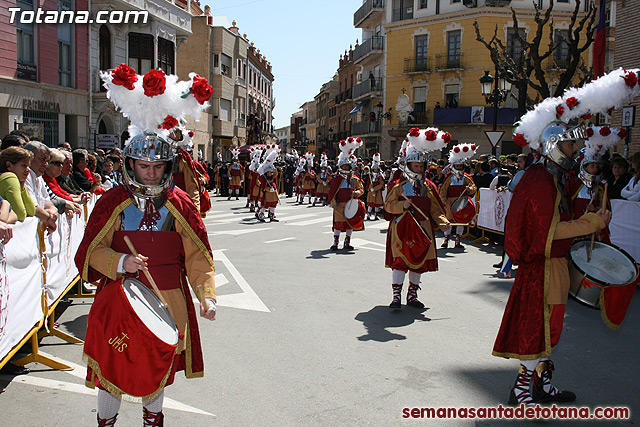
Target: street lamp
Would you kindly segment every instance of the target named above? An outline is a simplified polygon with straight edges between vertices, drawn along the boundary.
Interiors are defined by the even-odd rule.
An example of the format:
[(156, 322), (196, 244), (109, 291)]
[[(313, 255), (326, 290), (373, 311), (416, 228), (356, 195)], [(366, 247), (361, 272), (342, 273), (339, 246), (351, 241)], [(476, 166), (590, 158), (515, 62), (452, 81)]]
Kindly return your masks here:
[(376, 122), (377, 130), (379, 134), (377, 140), (377, 147), (376, 152), (380, 153), (380, 146), (382, 135), (382, 126), (383, 112), (384, 106), (381, 101), (375, 106), (377, 110)]
[[(492, 130), (496, 132), (497, 128), (498, 108), (499, 104), (505, 101), (512, 86), (507, 77), (510, 77), (511, 71), (507, 71), (506, 73), (500, 72), (500, 74), (496, 65), (495, 74), (497, 79), (490, 75), (490, 71), (485, 71), (483, 76), (479, 80), (481, 84), (481, 90), (487, 104), (493, 105), (493, 119)], [(496, 156), (496, 147), (492, 145), (492, 155)]]

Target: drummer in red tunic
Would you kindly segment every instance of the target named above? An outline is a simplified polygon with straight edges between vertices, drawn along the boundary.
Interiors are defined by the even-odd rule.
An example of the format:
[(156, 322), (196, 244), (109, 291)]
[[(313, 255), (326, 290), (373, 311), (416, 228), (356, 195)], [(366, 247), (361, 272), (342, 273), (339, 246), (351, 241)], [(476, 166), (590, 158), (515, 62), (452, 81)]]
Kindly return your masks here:
[(576, 219), (572, 219), (571, 205), (566, 192), (566, 175), (572, 168), (579, 148), (577, 143), (587, 138), (585, 126), (571, 126), (566, 124), (571, 120), (607, 112), (611, 107), (627, 104), (640, 90), (637, 84), (637, 70), (629, 71), (618, 69), (580, 88), (569, 89), (562, 98), (550, 98), (543, 101), (522, 117), (515, 130), (514, 141), (521, 146), (529, 145), (540, 160), (526, 170), (514, 192), (505, 224), (505, 251), (518, 267), (516, 278), (513, 284), (494, 346), (493, 356), (520, 359), (520, 368), (508, 401), (511, 405), (574, 401), (577, 397), (573, 392), (559, 390), (550, 383), (554, 366), (550, 358), (552, 349), (559, 341), (563, 325), (565, 307), (571, 283), (567, 257), (575, 237), (588, 235), (604, 228), (611, 219), (611, 211), (588, 212)]
[[(605, 188), (603, 184), (602, 170), (603, 164), (602, 157), (609, 149), (619, 143), (626, 134), (626, 131), (607, 127), (591, 126), (586, 129), (588, 138), (585, 142), (585, 148), (581, 150), (580, 161), (580, 170), (578, 176), (572, 174), (567, 183), (567, 190), (572, 203), (573, 218), (577, 219), (586, 212), (595, 212), (601, 209)], [(610, 242), (608, 227), (601, 230), (596, 237), (600, 241)], [(609, 202), (605, 208), (610, 209)]]
[(304, 200), (304, 196), (307, 195), (309, 196), (309, 204), (312, 204), (312, 201), (315, 197), (316, 186), (317, 178), (313, 166), (314, 162), (315, 154), (311, 152), (306, 152), (304, 156), (306, 160), (305, 167), (306, 165), (306, 170), (301, 175), (301, 198), (299, 203), (302, 204)]
[[(450, 222), (456, 222), (452, 212), (452, 204), (461, 198), (474, 197), (477, 190), (472, 177), (463, 171), (467, 162), (477, 152), (477, 146), (474, 144), (460, 144), (453, 147), (449, 154), (449, 162), (451, 167), (444, 179), (443, 183), (440, 188), (440, 196), (444, 202), (448, 218)], [(460, 241), (465, 226), (456, 225), (455, 242), (455, 248), (464, 248)], [(447, 249), (450, 238), (451, 230), (447, 230), (444, 240), (441, 247)]]
[(381, 173), (380, 168), (380, 153), (374, 153), (372, 160), (371, 172), (369, 176), (369, 181), (367, 201), (368, 208), (367, 211), (367, 220), (371, 220), (371, 214), (374, 213), (374, 220), (378, 220), (379, 213), (382, 209), (383, 203), (383, 198), (382, 194), (385, 186), (385, 182), (384, 177)]
[(253, 148), (251, 151), (251, 162), (248, 168), (249, 172), (248, 195), (247, 207), (249, 207), (251, 212), (256, 212), (256, 218), (258, 215), (257, 211), (259, 211), (258, 203), (259, 183), (259, 177), (257, 170), (260, 164), (260, 160), (263, 152), (263, 150), (258, 148)]
[(362, 144), (362, 139), (350, 137), (345, 140), (340, 141), (339, 147), (341, 151), (338, 157), (338, 174), (331, 180), (328, 198), (329, 202), (333, 209), (333, 223), (334, 241), (329, 250), (337, 251), (341, 231), (346, 233), (343, 249), (348, 250), (352, 250), (355, 248), (350, 244), (352, 232), (364, 230), (363, 220), (364, 216), (361, 218), (357, 215), (351, 219), (346, 218), (344, 213), (347, 202), (358, 199), (364, 194), (364, 187), (361, 179), (351, 174), (353, 166), (358, 160), (353, 154)]
[(328, 171), (328, 159), (326, 153), (323, 152), (321, 156), (320, 167), (320, 173), (316, 176), (317, 180), (317, 184), (313, 206), (320, 202), (321, 202), (324, 207), (327, 203), (329, 189), (329, 185), (332, 178)]
[(270, 222), (279, 222), (275, 215), (275, 211), (279, 201), (277, 185), (278, 174), (275, 166), (275, 162), (280, 152), (280, 146), (275, 146), (266, 151), (264, 160), (257, 169), (258, 179), (258, 201), (260, 208), (258, 215), (258, 221), (265, 222), (265, 214), (267, 211)]
[[(135, 135), (124, 148), (123, 185), (111, 189), (99, 199), (88, 221), (84, 237), (76, 254), (75, 261), (83, 281), (100, 283), (89, 317), (83, 358), (88, 362), (87, 387), (98, 386), (98, 426), (111, 426), (115, 424), (122, 394), (129, 394), (144, 403), (143, 416), (145, 426), (163, 426), (164, 387), (173, 383), (176, 371), (184, 371), (187, 378), (203, 377), (204, 366), (196, 313), (189, 287), (207, 304), (200, 308), (200, 315), (210, 321), (216, 318), (216, 298), (213, 261), (206, 230), (196, 207), (187, 193), (173, 186), (172, 174), (176, 148), (161, 136), (151, 133)], [(159, 360), (157, 350), (166, 347), (158, 340), (156, 345), (126, 342), (126, 335), (119, 339), (125, 345), (110, 345), (113, 339), (107, 325), (118, 324), (126, 332), (128, 319), (135, 315), (127, 304), (116, 304), (110, 297), (124, 276), (136, 275), (147, 269), (156, 283), (179, 332), (179, 339), (173, 358)], [(132, 119), (145, 119), (135, 115), (140, 99), (147, 94), (130, 93), (118, 107)], [(148, 112), (151, 119), (142, 124), (132, 122), (130, 129), (155, 129), (153, 110)], [(130, 372), (122, 373), (123, 366), (117, 357), (140, 361)], [(166, 101), (167, 108), (181, 109), (182, 105), (181, 91), (166, 91), (178, 94), (178, 99)], [(125, 236), (131, 240), (139, 256), (134, 256), (125, 242)], [(103, 74), (110, 92), (116, 83)], [(151, 289), (146, 277), (140, 274), (139, 281)], [(148, 390), (142, 394), (131, 394), (124, 390)], [(156, 116), (163, 117), (168, 114), (158, 107), (162, 113)], [(132, 329), (131, 336), (140, 332)]]
[(239, 200), (240, 188), (241, 190), (245, 177), (245, 173), (244, 168), (239, 162), (238, 158), (240, 153), (240, 148), (235, 147), (230, 150), (232, 154), (233, 158), (233, 162), (229, 170), (229, 192), (227, 200), (231, 200), (232, 195), (235, 194), (236, 200)]
[(393, 183), (384, 202), (384, 209), (390, 221), (387, 236), (385, 267), (392, 269), (392, 282), (393, 298), (390, 308), (400, 308), (402, 288), (406, 273), (409, 272), (409, 286), (407, 296), (407, 305), (418, 308), (425, 308), (424, 304), (418, 300), (418, 292), (422, 273), (430, 271), (437, 271), (438, 267), (433, 225), (438, 225), (444, 232), (450, 228), (443, 205), (435, 185), (426, 177), (425, 170), (428, 152), (442, 149), (451, 139), (450, 135), (435, 128), (422, 129), (412, 128), (409, 133), (404, 165), (403, 176)]

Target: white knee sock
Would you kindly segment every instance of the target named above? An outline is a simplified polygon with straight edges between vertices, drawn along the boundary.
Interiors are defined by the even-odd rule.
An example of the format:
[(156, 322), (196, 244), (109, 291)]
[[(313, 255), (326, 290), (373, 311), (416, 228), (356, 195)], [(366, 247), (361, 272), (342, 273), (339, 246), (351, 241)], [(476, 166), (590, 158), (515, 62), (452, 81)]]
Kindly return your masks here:
[(157, 413), (162, 411), (163, 407), (164, 391), (161, 392), (161, 393), (152, 400), (148, 402), (143, 405), (148, 411)]
[(464, 231), (464, 227), (462, 226), (456, 226), (456, 234), (461, 236), (462, 235)]
[(405, 278), (406, 272), (399, 270), (393, 269), (392, 272), (392, 283), (395, 284), (403, 284)]
[(525, 366), (526, 369), (530, 371), (534, 370), (539, 362), (540, 360), (541, 359), (537, 359), (533, 360), (521, 360), (520, 363)]
[(445, 237), (449, 238), (448, 237), (450, 236), (451, 232), (451, 227), (450, 229), (444, 232)]
[(413, 272), (415, 271), (410, 271), (409, 274), (409, 279), (410, 283), (414, 284), (419, 285), (421, 277), (421, 273)]
[(346, 231), (346, 235), (347, 237), (351, 237), (353, 230), (354, 229), (347, 229)]
[(112, 394), (104, 390), (100, 389), (98, 391), (98, 416), (103, 419), (109, 419), (114, 417), (118, 412), (121, 405), (121, 397)]
[(277, 208), (273, 207), (270, 207), (269, 210), (272, 215), (275, 215), (275, 209)]

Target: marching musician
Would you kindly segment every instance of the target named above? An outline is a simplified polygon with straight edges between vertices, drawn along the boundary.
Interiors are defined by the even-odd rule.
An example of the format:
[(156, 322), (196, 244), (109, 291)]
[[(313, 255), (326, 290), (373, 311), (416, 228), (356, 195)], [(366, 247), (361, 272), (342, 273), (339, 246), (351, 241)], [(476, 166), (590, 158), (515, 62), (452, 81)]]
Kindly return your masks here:
[(275, 166), (275, 162), (279, 154), (279, 150), (274, 149), (266, 151), (265, 159), (260, 165), (257, 171), (259, 178), (259, 190), (258, 194), (259, 204), (261, 206), (258, 219), (262, 222), (264, 222), (265, 211), (268, 209), (268, 217), (271, 222), (279, 222), (275, 215), (275, 211), (279, 201), (277, 185), (278, 174)]
[(371, 220), (371, 214), (374, 213), (374, 220), (378, 220), (378, 215), (383, 205), (383, 199), (382, 195), (385, 185), (385, 180), (380, 171), (380, 153), (374, 153), (372, 160), (371, 172), (369, 176), (368, 194), (367, 201), (368, 208), (367, 213), (367, 220)]
[(306, 171), (303, 172), (301, 178), (301, 183), (302, 187), (300, 203), (302, 204), (304, 200), (304, 196), (307, 195), (309, 196), (309, 204), (312, 204), (312, 200), (315, 196), (316, 183), (317, 181), (316, 174), (313, 168), (313, 164), (315, 156), (315, 154), (311, 152), (306, 152), (304, 156), (306, 160)]
[[(622, 137), (618, 135), (626, 136), (624, 130), (619, 130), (605, 126), (592, 126), (585, 129), (589, 138), (585, 142), (585, 148), (581, 150), (579, 176), (571, 174), (567, 184), (567, 191), (572, 203), (573, 220), (588, 212), (595, 212), (600, 210), (604, 199), (605, 189), (602, 181), (603, 155), (612, 147), (621, 141)], [(598, 232), (597, 240), (610, 242), (608, 226)], [(610, 209), (609, 202), (605, 209)]]
[(320, 172), (317, 176), (317, 184), (313, 206), (317, 203), (321, 201), (324, 207), (327, 203), (329, 188), (329, 184), (331, 180), (331, 176), (328, 170), (328, 161), (326, 153), (323, 152), (321, 156), (320, 168)]
[[(466, 197), (474, 197), (477, 190), (472, 177), (463, 171), (467, 162), (477, 152), (477, 146), (474, 144), (460, 144), (453, 147), (449, 154), (449, 159), (450, 169), (446, 175), (440, 189), (440, 196), (444, 203), (448, 220), (454, 222), (452, 210), (452, 206), (458, 199)], [(464, 248), (460, 241), (464, 229), (463, 225), (456, 226), (455, 243), (455, 248)], [(451, 228), (445, 232), (445, 237), (441, 247), (447, 249), (450, 238)]]
[(428, 152), (442, 149), (450, 140), (450, 135), (435, 128), (422, 129), (412, 128), (409, 133), (405, 156), (403, 160), (403, 176), (396, 181), (392, 181), (392, 185), (384, 203), (384, 209), (390, 221), (387, 236), (385, 267), (392, 269), (392, 281), (393, 299), (389, 307), (394, 308), (401, 308), (401, 294), (406, 273), (409, 272), (409, 286), (407, 296), (407, 307), (425, 308), (424, 304), (418, 300), (418, 292), (422, 273), (430, 271), (437, 271), (438, 267), (433, 223), (437, 224), (444, 232), (450, 228), (443, 204), (439, 196), (436, 186), (426, 178), (425, 168)]
[(239, 200), (240, 188), (241, 190), (245, 177), (245, 173), (244, 168), (239, 162), (238, 158), (240, 153), (240, 148), (235, 147), (230, 150), (232, 154), (233, 158), (233, 162), (228, 172), (229, 180), (229, 191), (227, 200), (231, 200), (232, 194), (236, 194), (235, 195), (236, 200)]
[[(206, 230), (197, 208), (186, 192), (172, 186), (172, 174), (175, 158), (175, 147), (160, 135), (145, 133), (133, 136), (124, 149), (124, 185), (113, 188), (99, 199), (88, 221), (84, 237), (76, 254), (75, 261), (83, 281), (101, 282), (89, 316), (85, 345), (85, 359), (88, 364), (87, 387), (98, 387), (98, 426), (114, 426), (124, 390), (144, 388), (153, 392), (135, 397), (144, 403), (143, 416), (145, 426), (163, 426), (163, 409), (164, 387), (173, 383), (176, 372), (184, 371), (187, 378), (203, 377), (204, 367), (196, 312), (188, 285), (205, 297), (206, 306), (200, 306), (200, 316), (213, 321), (216, 316), (216, 298), (213, 260)], [(123, 329), (132, 307), (114, 303), (108, 296), (124, 276), (136, 275), (147, 270), (158, 285), (161, 299), (168, 302), (168, 310), (179, 331), (179, 339), (173, 359), (165, 369), (154, 356), (158, 352), (151, 346), (142, 346), (133, 342), (116, 350), (107, 343), (113, 338), (105, 335), (105, 324), (112, 323), (115, 315), (121, 313)], [(148, 95), (132, 93), (118, 104), (118, 108), (134, 120), (143, 120), (135, 113), (141, 98)], [(125, 356), (129, 360), (145, 360), (144, 365), (138, 366), (131, 372), (122, 372), (123, 367), (116, 363), (116, 351), (132, 352)], [(110, 75), (118, 69), (102, 76), (110, 92), (118, 83)], [(134, 124), (136, 129), (154, 129), (158, 126), (149, 117), (148, 122)], [(172, 99), (164, 105), (181, 108), (181, 99)], [(129, 238), (139, 253), (136, 257), (124, 241)], [(151, 289), (148, 279), (141, 275), (138, 280)], [(112, 382), (114, 377), (123, 378), (119, 383)], [(203, 110), (208, 105), (202, 98)], [(166, 91), (180, 95), (180, 91)], [(138, 331), (130, 330), (131, 336)]]
[(247, 204), (251, 212), (256, 212), (256, 218), (258, 218), (258, 213), (259, 209), (258, 204), (258, 195), (260, 187), (259, 178), (257, 171), (260, 164), (260, 160), (262, 155), (263, 150), (257, 148), (251, 149), (251, 162), (249, 168), (249, 183), (248, 187), (249, 191)]
[(606, 112), (614, 106), (624, 105), (640, 92), (636, 70), (627, 71), (618, 69), (584, 86), (567, 90), (562, 98), (547, 98), (522, 117), (514, 133), (514, 142), (521, 146), (529, 145), (539, 157), (538, 162), (527, 169), (514, 191), (505, 225), (505, 250), (514, 263), (519, 266), (505, 309), (493, 350), (493, 356), (520, 359), (520, 368), (509, 397), (511, 405), (575, 401), (575, 393), (560, 390), (551, 384), (554, 365), (550, 359), (552, 348), (558, 344), (563, 325), (565, 307), (570, 287), (570, 279), (567, 257), (575, 237), (588, 235), (604, 228), (611, 220), (611, 211), (604, 209), (597, 212), (590, 212), (572, 220), (571, 204), (566, 195), (566, 176), (574, 165), (579, 143), (587, 137), (584, 125), (570, 126), (569, 121)]
[(333, 223), (332, 230), (334, 234), (334, 241), (329, 250), (337, 251), (341, 231), (346, 233), (343, 249), (348, 250), (353, 250), (354, 248), (350, 243), (352, 232), (364, 230), (362, 219), (357, 220), (353, 223), (349, 222), (344, 213), (345, 207), (350, 200), (357, 199), (364, 193), (364, 187), (362, 181), (356, 176), (352, 175), (352, 171), (358, 159), (353, 154), (362, 144), (362, 139), (350, 137), (345, 140), (340, 141), (339, 147), (341, 151), (338, 157), (338, 174), (331, 180), (328, 198), (329, 202), (333, 209)]

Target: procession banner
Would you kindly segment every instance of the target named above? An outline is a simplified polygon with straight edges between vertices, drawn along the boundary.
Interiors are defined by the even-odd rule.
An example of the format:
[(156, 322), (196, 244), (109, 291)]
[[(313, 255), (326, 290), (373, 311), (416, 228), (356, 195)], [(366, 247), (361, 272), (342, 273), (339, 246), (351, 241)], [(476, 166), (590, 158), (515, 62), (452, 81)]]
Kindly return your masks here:
[(505, 222), (507, 213), (512, 195), (509, 191), (498, 192), (487, 188), (481, 188), (480, 193), (478, 218), (477, 227), (489, 230), (504, 233)]
[(615, 199), (610, 201), (612, 208), (612, 218), (609, 226), (611, 243), (621, 248), (627, 252), (633, 257), (636, 263), (640, 263), (640, 229), (638, 226), (638, 220), (640, 217), (640, 203), (632, 201)]
[(33, 216), (13, 225), (13, 237), (4, 247), (0, 243), (0, 319), (0, 363), (27, 335), (34, 327), (39, 325), (44, 319), (42, 300), (43, 274), (37, 233), (38, 219)]

